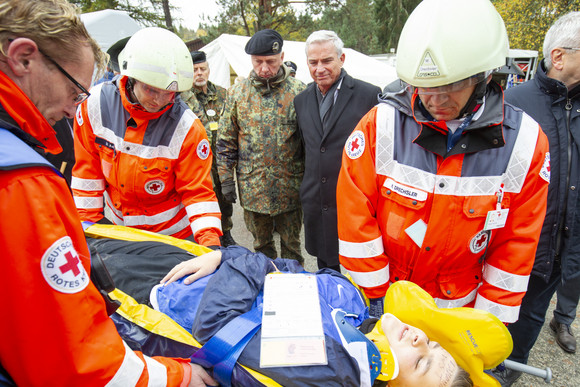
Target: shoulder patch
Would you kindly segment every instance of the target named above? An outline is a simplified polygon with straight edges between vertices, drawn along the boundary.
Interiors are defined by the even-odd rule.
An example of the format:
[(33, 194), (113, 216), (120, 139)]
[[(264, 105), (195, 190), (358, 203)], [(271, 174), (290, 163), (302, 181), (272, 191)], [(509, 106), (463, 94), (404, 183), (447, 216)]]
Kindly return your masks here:
[(550, 169), (551, 171), (550, 162), (550, 154), (548, 151), (545, 156), (545, 159), (542, 167), (539, 174), (542, 179), (549, 183), (550, 181)]
[(365, 137), (362, 131), (356, 129), (350, 136), (347, 141), (345, 145), (345, 151), (348, 157), (352, 159), (356, 159), (360, 157), (363, 153), (365, 148)]
[(56, 241), (45, 252), (41, 260), (41, 270), (44, 277), (48, 284), (54, 289), (62, 293), (66, 293), (70, 294), (82, 291), (89, 283), (89, 277), (77, 253), (69, 236), (65, 236)]
[(487, 245), (489, 241), (489, 234), (487, 231), (483, 230), (479, 232), (470, 240), (470, 241), (469, 245), (470, 249), (473, 254), (477, 254), (484, 250)]
[(199, 143), (197, 147), (197, 154), (200, 159), (204, 160), (208, 158), (210, 151), (210, 145), (208, 139), (204, 139), (199, 142)]

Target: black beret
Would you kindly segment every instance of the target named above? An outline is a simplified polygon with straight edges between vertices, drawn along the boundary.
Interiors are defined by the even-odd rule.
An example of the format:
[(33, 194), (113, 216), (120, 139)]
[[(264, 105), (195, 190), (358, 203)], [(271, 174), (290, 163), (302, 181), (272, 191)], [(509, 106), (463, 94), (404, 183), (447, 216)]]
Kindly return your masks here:
[(194, 64), (202, 63), (207, 61), (205, 52), (201, 51), (194, 51), (190, 53)]
[(278, 54), (282, 52), (283, 40), (281, 35), (277, 31), (270, 29), (266, 29), (257, 32), (249, 39), (245, 47), (245, 52), (250, 55), (255, 55), (266, 56)]
[(293, 62), (291, 61), (287, 61), (283, 63), (292, 71), (290, 72), (292, 72), (296, 73), (297, 69), (297, 65)]

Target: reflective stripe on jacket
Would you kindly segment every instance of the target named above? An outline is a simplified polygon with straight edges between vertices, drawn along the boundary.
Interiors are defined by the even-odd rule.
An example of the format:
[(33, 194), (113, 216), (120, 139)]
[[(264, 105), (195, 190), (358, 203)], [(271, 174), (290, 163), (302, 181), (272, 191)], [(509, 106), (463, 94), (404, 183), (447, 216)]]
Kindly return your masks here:
[[(526, 290), (546, 206), (546, 196), (549, 178), (549, 156), (547, 139), (534, 120), (508, 105), (503, 106), (503, 116), (494, 118), (503, 128), (503, 146), (461, 153), (461, 146), (468, 149), (467, 137), (457, 144), (460, 150), (443, 157), (417, 144), (423, 126), (414, 117), (404, 113), (387, 102), (379, 105), (363, 118), (347, 141), (337, 191), (340, 260), (356, 283), (363, 287), (369, 298), (383, 297), (390, 282), (407, 279), (418, 284), (432, 295), (440, 307), (474, 306), (491, 312), (505, 322), (517, 321), (521, 300)], [(505, 226), (491, 231), (483, 231), (488, 213), (497, 209), (499, 188), (504, 184), (501, 209), (510, 209)], [(473, 124), (487, 130), (486, 117)]]
[(195, 115), (179, 99), (158, 113), (149, 113), (128, 101), (125, 93), (127, 78), (120, 78), (117, 83), (103, 82), (92, 89), (90, 98), (78, 109), (75, 120), (75, 149), (76, 161), (71, 184), (81, 219), (96, 222), (104, 216), (114, 223), (181, 238), (193, 235), (198, 243), (206, 245), (218, 245), (221, 232), (220, 210), (213, 189), (210, 175), (212, 156), (205, 130)]

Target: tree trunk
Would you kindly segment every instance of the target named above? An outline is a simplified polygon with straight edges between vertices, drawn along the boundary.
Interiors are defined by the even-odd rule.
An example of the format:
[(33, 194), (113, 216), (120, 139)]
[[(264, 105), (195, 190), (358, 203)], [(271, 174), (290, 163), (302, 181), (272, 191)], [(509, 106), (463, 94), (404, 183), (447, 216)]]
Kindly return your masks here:
[(171, 16), (169, 4), (169, 0), (162, 0), (162, 4), (165, 20), (166, 27), (170, 30), (170, 31), (175, 32), (173, 25), (173, 21)]

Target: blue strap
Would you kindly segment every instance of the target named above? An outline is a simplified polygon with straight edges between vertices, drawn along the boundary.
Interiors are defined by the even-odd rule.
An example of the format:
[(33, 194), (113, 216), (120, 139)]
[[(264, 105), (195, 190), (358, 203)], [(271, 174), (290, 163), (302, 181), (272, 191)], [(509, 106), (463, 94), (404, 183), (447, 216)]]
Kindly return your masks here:
[(464, 120), (454, 132), (449, 131), (448, 133), (447, 142), (447, 152), (449, 152), (457, 143), (461, 137), (463, 131), (471, 122), (473, 118), (474, 114), (472, 114), (467, 117)]
[(233, 369), (242, 351), (261, 326), (263, 304), (261, 294), (258, 297), (251, 310), (237, 317), (229, 322), (223, 327), (191, 357), (192, 361), (206, 368), (214, 367), (214, 378), (222, 385), (227, 386), (231, 386), (231, 377)]
[(372, 385), (379, 375), (380, 375), (382, 366), (381, 355), (376, 345), (359, 330), (347, 321), (347, 313), (341, 310), (335, 309), (333, 313), (334, 322), (337, 329), (340, 333), (341, 337), (346, 343), (359, 342), (366, 344), (368, 361), (369, 361), (370, 371), (370, 381)]
[(4, 128), (0, 127), (0, 169), (12, 170), (19, 168), (38, 166), (44, 166), (53, 169), (58, 175), (63, 176), (48, 160), (36, 152), (19, 138), (11, 132)]
[(85, 231), (91, 226), (95, 224), (94, 222), (87, 221), (83, 221), (81, 222), (83, 229), (83, 231)]

